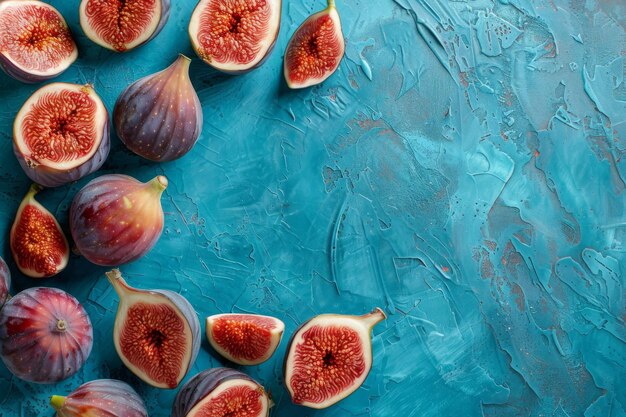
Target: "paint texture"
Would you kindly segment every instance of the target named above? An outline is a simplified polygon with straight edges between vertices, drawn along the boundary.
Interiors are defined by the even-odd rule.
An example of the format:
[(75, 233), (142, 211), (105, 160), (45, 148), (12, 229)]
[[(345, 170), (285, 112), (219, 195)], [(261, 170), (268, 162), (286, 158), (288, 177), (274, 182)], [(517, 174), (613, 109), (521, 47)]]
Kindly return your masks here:
[[(171, 289), (187, 297), (201, 317), (224, 312), (252, 312), (276, 316), (286, 323), (285, 337), (310, 316), (327, 312), (362, 314), (380, 305), (390, 317), (374, 329), (374, 368), (361, 389), (335, 407), (316, 412), (292, 405), (281, 382), (284, 341), (268, 363), (243, 369), (270, 390), (276, 403), (273, 416), (626, 416), (626, 344), (624, 275), (626, 271), (626, 66), (626, 8), (623, 1), (478, 0), (474, 1), (422, 0), (338, 1), (346, 39), (346, 55), (337, 72), (319, 87), (289, 92), (282, 78), (282, 54), (289, 37), (306, 16), (325, 7), (321, 0), (285, 2), (277, 47), (264, 65), (249, 74), (233, 77), (216, 73), (196, 58), (190, 73), (204, 110), (204, 130), (194, 150), (178, 161), (157, 165), (130, 154), (114, 136), (111, 155), (99, 173), (127, 173), (144, 181), (163, 173), (171, 182), (163, 197), (166, 230), (148, 256), (121, 269), (132, 286)], [(143, 385), (123, 367), (112, 346), (111, 333), (117, 298), (103, 276), (105, 270), (74, 256), (65, 272), (42, 283), (67, 290), (84, 303), (94, 325), (94, 352), (77, 376), (54, 386), (28, 385), (0, 370), (0, 415), (27, 417), (52, 414), (46, 403), (50, 394), (68, 392), (90, 379), (111, 377), (128, 381), (147, 402), (150, 417), (168, 417), (176, 390), (162, 391)], [(150, 43), (126, 54), (115, 54), (89, 43), (78, 26), (77, 1), (53, 1), (69, 22), (80, 48), (79, 60), (58, 80), (93, 84), (110, 111), (119, 93), (133, 81), (168, 66), (180, 51), (195, 59), (185, 32), (194, 3), (178, 1), (163, 32)], [(29, 183), (11, 152), (11, 126), (17, 110), (35, 88), (1, 77), (0, 82), (0, 232), (7, 237), (12, 218)], [(93, 175), (74, 184), (40, 193), (40, 199), (67, 229), (67, 212), (73, 196)], [(190, 375), (221, 363), (205, 342)], [(9, 262), (14, 278), (14, 291), (33, 285)], [(1, 254), (10, 260), (6, 237)]]

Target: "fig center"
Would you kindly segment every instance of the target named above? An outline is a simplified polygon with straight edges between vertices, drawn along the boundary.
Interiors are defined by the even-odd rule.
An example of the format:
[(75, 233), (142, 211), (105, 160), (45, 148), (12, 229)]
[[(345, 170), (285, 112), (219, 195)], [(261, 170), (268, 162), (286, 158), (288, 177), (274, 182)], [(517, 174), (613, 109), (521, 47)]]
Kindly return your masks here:
[(263, 406), (261, 399), (263, 392), (259, 389), (254, 389), (248, 386), (234, 386), (225, 390), (202, 406), (193, 417), (257, 417), (261, 413)]
[(65, 320), (61, 319), (59, 319), (58, 321), (57, 319), (57, 323), (56, 327), (57, 331), (62, 332), (64, 332), (67, 328), (67, 324)]
[(256, 359), (270, 348), (271, 341), (271, 329), (273, 325), (272, 321), (267, 322), (261, 319), (257, 319), (254, 321), (246, 321), (245, 316), (235, 316), (231, 319), (220, 319), (215, 322), (213, 329), (213, 336), (216, 343), (236, 358), (240, 358), (252, 361)]

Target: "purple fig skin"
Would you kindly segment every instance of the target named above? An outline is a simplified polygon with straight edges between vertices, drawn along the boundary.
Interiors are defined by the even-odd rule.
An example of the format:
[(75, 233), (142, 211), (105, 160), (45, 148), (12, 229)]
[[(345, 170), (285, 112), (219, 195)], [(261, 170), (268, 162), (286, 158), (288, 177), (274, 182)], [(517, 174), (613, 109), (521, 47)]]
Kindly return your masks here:
[(125, 89), (118, 98), (113, 111), (113, 118), (115, 129), (122, 142), (133, 152), (147, 159), (157, 162), (164, 162), (178, 159), (190, 151), (198, 140), (202, 129), (203, 117), (201, 104), (188, 75), (190, 59), (181, 54), (174, 63), (164, 70), (140, 79)]
[(59, 289), (43, 287), (25, 289), (9, 300), (0, 311), (0, 357), (11, 373), (17, 377), (26, 381), (45, 384), (56, 383), (72, 376), (81, 368), (91, 352), (93, 341), (93, 331), (90, 319), (83, 307), (73, 296)]
[(178, 393), (175, 398), (171, 417), (186, 417), (193, 408), (221, 384), (233, 379), (244, 380), (252, 382), (260, 386), (257, 382), (247, 375), (239, 371), (228, 368), (212, 368), (197, 374), (188, 381), (181, 389)]
[(11, 277), (9, 269), (5, 261), (0, 256), (0, 309), (7, 300), (9, 296), (9, 291), (11, 283)]
[(121, 381), (112, 379), (101, 379), (88, 382), (80, 386), (65, 397), (63, 396), (53, 395), (50, 400), (51, 405), (55, 408), (58, 417), (81, 417), (87, 415), (95, 417), (148, 417), (145, 404), (141, 398), (131, 386)]
[(71, 233), (78, 251), (91, 262), (103, 266), (116, 266), (136, 260), (146, 254), (156, 243), (161, 235), (164, 221), (160, 198), (168, 183), (164, 176), (158, 176), (145, 184), (129, 176), (116, 174), (99, 176), (90, 182), (76, 194), (71, 205), (69, 217)]

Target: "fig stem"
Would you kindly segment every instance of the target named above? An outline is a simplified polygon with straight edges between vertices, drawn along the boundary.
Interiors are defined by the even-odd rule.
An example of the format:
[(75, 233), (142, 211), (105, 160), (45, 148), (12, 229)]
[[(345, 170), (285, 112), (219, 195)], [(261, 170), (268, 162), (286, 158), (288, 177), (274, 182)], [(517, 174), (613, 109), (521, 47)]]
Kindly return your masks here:
[(62, 408), (65, 402), (66, 397), (57, 395), (52, 395), (50, 399), (50, 403), (55, 410), (58, 411)]
[(28, 197), (32, 197), (42, 190), (43, 190), (43, 187), (40, 185), (36, 183), (32, 183), (27, 194)]
[(335, 0), (327, 0), (328, 9), (329, 8), (336, 8), (335, 4)]
[(372, 328), (378, 323), (386, 319), (387, 317), (383, 310), (377, 307), (369, 313), (361, 316), (359, 318), (368, 328)]
[(120, 270), (117, 268), (105, 273), (106, 276), (120, 298), (121, 299), (125, 293), (128, 288), (128, 286), (122, 276)]
[(149, 183), (153, 188), (156, 191), (160, 194), (167, 188), (168, 184), (168, 180), (165, 176), (161, 175), (159, 175), (151, 180)]

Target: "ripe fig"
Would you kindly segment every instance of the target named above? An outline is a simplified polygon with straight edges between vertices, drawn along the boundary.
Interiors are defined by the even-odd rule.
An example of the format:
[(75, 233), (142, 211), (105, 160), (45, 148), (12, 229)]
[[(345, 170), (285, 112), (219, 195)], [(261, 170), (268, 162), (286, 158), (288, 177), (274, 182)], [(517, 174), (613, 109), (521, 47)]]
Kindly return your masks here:
[(39, 185), (33, 184), (19, 206), (10, 234), (10, 246), (15, 261), (21, 272), (30, 277), (36, 278), (49, 277), (61, 272), (67, 265), (69, 258), (69, 246), (66, 238), (59, 224), (53, 215), (35, 199), (35, 195), (42, 189)]
[(219, 416), (240, 417), (267, 417), (272, 403), (263, 387), (244, 373), (228, 368), (212, 368), (199, 373), (189, 380), (178, 393), (175, 399), (172, 413), (172, 417), (215, 417)]
[(356, 316), (333, 314), (318, 315), (302, 325), (293, 335), (288, 348), (284, 366), (285, 383), (294, 403), (312, 408), (321, 409), (331, 406), (346, 397), (359, 388), (369, 373), (372, 364), (371, 329), (386, 317), (381, 309), (377, 308), (370, 313), (362, 316)]
[(9, 293), (11, 282), (11, 277), (10, 272), (7, 265), (4, 260), (0, 256), (0, 308), (2, 307), (9, 297)]
[(341, 27), (341, 21), (333, 0), (328, 0), (328, 8), (312, 15), (305, 20), (292, 36), (288, 44), (284, 58), (284, 73), (286, 81), (289, 87), (295, 89), (308, 87), (322, 82), (335, 72), (343, 57), (345, 45)]
[(56, 411), (58, 417), (147, 417), (148, 415), (144, 402), (132, 387), (122, 381), (110, 379), (100, 379), (91, 381), (81, 385), (67, 396), (52, 395), (50, 402)]
[(160, 201), (161, 195), (168, 185), (167, 177), (159, 176), (144, 184), (129, 176), (116, 174), (99, 176), (90, 182), (76, 194), (71, 205), (69, 217), (71, 233), (78, 251), (92, 263), (105, 266), (114, 266), (130, 262), (144, 256), (159, 239), (163, 228), (163, 213)]
[(77, 180), (97, 170), (104, 162), (109, 152), (109, 126), (108, 113), (102, 101), (90, 85), (80, 85), (65, 83), (51, 83), (39, 89), (27, 100), (18, 113), (14, 122), (13, 139), (14, 152), (25, 173), (34, 181), (46, 187), (53, 187)]
[(261, 65), (268, 56), (273, 48), (279, 32), (281, 8), (281, 0), (200, 0), (192, 15), (189, 26), (189, 33), (193, 49), (201, 59), (219, 71), (234, 74), (247, 72)]
[(37, 0), (5, 0), (0, 2), (0, 66), (9, 76), (26, 83), (34, 83), (55, 77), (67, 69), (76, 59), (78, 55), (77, 48), (67, 24), (62, 15), (53, 6)]
[(118, 294), (120, 301), (116, 315), (113, 337), (115, 347), (122, 361), (134, 374), (147, 383), (158, 388), (176, 388), (185, 376), (195, 360), (200, 348), (200, 326), (198, 318), (190, 303), (182, 296), (174, 292), (166, 290), (141, 290), (129, 286), (122, 277), (119, 270), (115, 269), (105, 274)]
[(270, 358), (279, 344), (284, 330), (284, 323), (277, 318), (266, 316), (250, 314), (219, 314), (208, 317), (206, 321), (206, 334), (211, 345), (219, 354), (233, 362), (242, 365), (257, 365)]
[(117, 134), (125, 145), (133, 152), (149, 160), (161, 162), (177, 159), (189, 152), (195, 144), (201, 132), (203, 118), (201, 104), (189, 77), (189, 69), (190, 59), (180, 54), (178, 59), (166, 69), (138, 80), (123, 91), (117, 100), (113, 114), (113, 119)]
[(79, 8), (80, 24), (86, 36), (95, 43), (105, 48), (119, 52), (125, 52), (141, 45), (151, 40), (161, 31), (168, 19), (170, 11), (170, 0), (82, 0)]
[(9, 370), (17, 377), (26, 381), (46, 384), (58, 382), (75, 374), (82, 366), (91, 352), (93, 340), (93, 334), (91, 322), (85, 310), (74, 297), (62, 290), (53, 288), (36, 287), (24, 290), (10, 299), (0, 311), (0, 357)]

